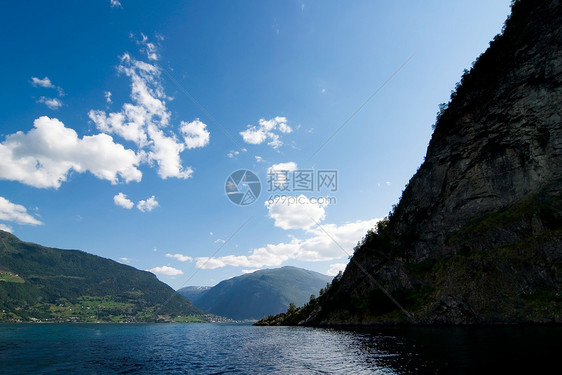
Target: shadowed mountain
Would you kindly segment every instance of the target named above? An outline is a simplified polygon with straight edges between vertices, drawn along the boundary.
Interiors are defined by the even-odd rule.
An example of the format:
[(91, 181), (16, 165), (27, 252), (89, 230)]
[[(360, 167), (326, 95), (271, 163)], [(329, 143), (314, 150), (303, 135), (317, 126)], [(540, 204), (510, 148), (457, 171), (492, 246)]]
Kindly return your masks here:
[(312, 294), (318, 295), (320, 289), (326, 287), (327, 283), (331, 281), (332, 277), (311, 271), (294, 267), (287, 266), (276, 269), (266, 269), (225, 280), (210, 289), (196, 299), (196, 306), (211, 313), (239, 320), (250, 319), (257, 319), (287, 310), (290, 303), (301, 305), (309, 300)]
[(177, 290), (178, 293), (187, 298), (195, 304), (203, 295), (211, 289), (211, 287), (207, 286), (188, 286)]

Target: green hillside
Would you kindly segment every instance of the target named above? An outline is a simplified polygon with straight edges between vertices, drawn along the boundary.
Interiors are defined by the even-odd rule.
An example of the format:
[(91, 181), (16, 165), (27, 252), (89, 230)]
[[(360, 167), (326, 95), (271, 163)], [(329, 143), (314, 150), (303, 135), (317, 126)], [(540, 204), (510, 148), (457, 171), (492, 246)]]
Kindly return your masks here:
[(308, 270), (288, 266), (283, 268), (262, 270), (223, 281), (209, 290), (197, 300), (197, 307), (215, 314), (239, 320), (248, 319), (259, 319), (269, 315), (286, 311), (291, 302), (298, 306), (308, 302), (312, 294), (318, 295), (321, 288), (325, 288), (327, 283), (331, 281), (332, 277)]
[(0, 231), (0, 321), (108, 321), (117, 322), (134, 321), (138, 322), (153, 321), (193, 321), (202, 320), (203, 312), (198, 309), (186, 298), (178, 294), (171, 288), (158, 280), (154, 274), (77, 250), (61, 250), (24, 242), (8, 232)]

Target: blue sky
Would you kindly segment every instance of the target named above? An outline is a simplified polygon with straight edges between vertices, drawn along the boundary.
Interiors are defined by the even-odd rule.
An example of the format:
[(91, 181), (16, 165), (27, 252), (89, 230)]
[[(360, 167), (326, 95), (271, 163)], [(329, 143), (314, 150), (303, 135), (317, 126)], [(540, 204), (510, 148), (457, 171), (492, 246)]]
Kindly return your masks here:
[[(36, 2), (4, 1), (0, 6), (0, 38), (3, 51), (0, 132), (0, 227), (27, 241), (60, 248), (79, 249), (152, 272), (174, 288), (190, 285), (214, 285), (221, 280), (257, 269), (293, 265), (331, 274), (344, 267), (353, 248), (367, 230), (388, 213), (424, 157), (439, 103), (446, 102), (461, 74), (500, 31), (509, 10), (509, 1), (346, 2), (322, 1), (203, 2), (96, 1)], [(231, 202), (224, 191), (228, 176), (236, 170), (250, 170), (261, 180), (261, 194), (253, 204), (241, 206)], [(314, 175), (310, 191), (296, 190), (292, 182), (305, 171)], [(337, 185), (319, 186), (318, 173), (329, 172), (337, 177)], [(249, 186), (241, 183), (233, 188), (245, 192)]]

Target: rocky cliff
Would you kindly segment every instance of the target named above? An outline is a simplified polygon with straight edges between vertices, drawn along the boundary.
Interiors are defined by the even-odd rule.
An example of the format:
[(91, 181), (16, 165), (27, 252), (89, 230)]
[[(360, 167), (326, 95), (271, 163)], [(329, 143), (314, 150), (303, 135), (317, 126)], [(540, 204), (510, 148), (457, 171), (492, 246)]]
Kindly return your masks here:
[(365, 236), (341, 278), (336, 278), (327, 293), (293, 313), (264, 320), (260, 324), (302, 324), (309, 325), (394, 323), (439, 324), (515, 323), (527, 322), (544, 323), (562, 323), (562, 7), (558, 0), (542, 1), (523, 0), (515, 2), (503, 32), (464, 74), (447, 107), (440, 113), (424, 162), (408, 184), (399, 203), (389, 217)]

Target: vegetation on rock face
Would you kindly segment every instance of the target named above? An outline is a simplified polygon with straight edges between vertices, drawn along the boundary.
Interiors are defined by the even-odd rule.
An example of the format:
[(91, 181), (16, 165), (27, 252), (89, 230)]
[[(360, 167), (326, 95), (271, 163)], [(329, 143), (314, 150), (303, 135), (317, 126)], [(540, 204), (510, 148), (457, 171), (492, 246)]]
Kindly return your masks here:
[(317, 298), (300, 308), (262, 320), (258, 324), (321, 325), (344, 324), (397, 324), (562, 323), (562, 124), (560, 117), (562, 88), (562, 4), (556, 1), (538, 1), (523, 0), (514, 2), (502, 34), (495, 37), (490, 46), (463, 75), (448, 104), (441, 104), (435, 129), (425, 160), (407, 186), (400, 200), (388, 217), (362, 239), (342, 277)]
[(98, 321), (113, 322), (133, 322), (170, 321), (174, 319), (195, 320), (202, 321), (204, 313), (192, 305), (190, 301), (174, 292), (170, 287), (160, 281), (151, 273), (77, 250), (61, 250), (23, 242), (8, 232), (0, 231), (0, 321), (19, 321), (94, 322)]

